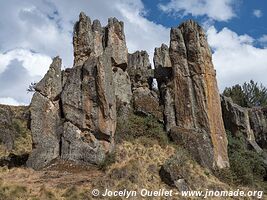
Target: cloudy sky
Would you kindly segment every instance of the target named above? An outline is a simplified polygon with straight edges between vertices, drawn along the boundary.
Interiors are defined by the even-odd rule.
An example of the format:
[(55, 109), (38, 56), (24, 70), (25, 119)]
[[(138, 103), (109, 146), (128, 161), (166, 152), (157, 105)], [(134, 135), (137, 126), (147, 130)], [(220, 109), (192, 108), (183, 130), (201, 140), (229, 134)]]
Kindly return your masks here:
[(267, 0), (255, 0), (251, 1), (243, 0), (111, 0), (4, 0), (0, 0), (0, 103), (16, 105), (29, 103), (32, 94), (26, 92), (28, 85), (39, 80), (46, 72), (51, 62), (51, 57), (61, 56), (65, 67), (71, 67), (73, 59), (72, 46), (72, 34), (74, 22), (78, 19), (79, 12), (83, 11), (93, 19), (98, 19), (106, 26), (108, 17), (115, 17), (125, 22), (125, 31), (129, 53), (138, 50), (147, 50), (152, 59), (154, 48), (164, 43), (168, 44), (170, 27), (178, 26), (183, 21), (190, 18), (199, 22), (206, 30), (209, 43), (213, 52), (213, 60), (217, 73), (219, 87), (221, 91), (227, 86), (248, 81), (252, 79), (267, 85)]

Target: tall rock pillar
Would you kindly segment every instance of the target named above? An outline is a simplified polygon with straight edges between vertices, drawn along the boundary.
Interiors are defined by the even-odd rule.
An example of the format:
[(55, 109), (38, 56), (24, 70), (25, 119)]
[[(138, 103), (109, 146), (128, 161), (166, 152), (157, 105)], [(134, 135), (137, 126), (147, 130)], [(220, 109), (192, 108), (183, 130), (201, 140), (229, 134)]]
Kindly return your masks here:
[(220, 101), (219, 91), (217, 86), (216, 75), (212, 62), (211, 52), (208, 45), (204, 31), (198, 24), (190, 20), (176, 28), (172, 28), (170, 37), (171, 39), (169, 48), (165, 45), (155, 50), (155, 55), (154, 59), (156, 71), (166, 71), (166, 77), (158, 76), (159, 87), (161, 94), (161, 98), (164, 102), (164, 110), (166, 126), (174, 140), (179, 143), (184, 143), (192, 154), (201, 164), (210, 168), (218, 167), (223, 168), (229, 166), (227, 150), (227, 138), (223, 123)]

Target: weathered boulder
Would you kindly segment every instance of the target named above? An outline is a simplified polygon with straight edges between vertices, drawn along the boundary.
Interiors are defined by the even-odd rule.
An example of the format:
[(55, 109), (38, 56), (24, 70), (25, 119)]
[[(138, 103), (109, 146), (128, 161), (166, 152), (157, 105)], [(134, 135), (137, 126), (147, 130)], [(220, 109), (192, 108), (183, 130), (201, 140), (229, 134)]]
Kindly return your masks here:
[(70, 122), (66, 122), (65, 124), (64, 122), (64, 130), (62, 138), (62, 149), (61, 158), (65, 160), (69, 160), (74, 161), (80, 163), (93, 163), (97, 164), (102, 162), (104, 160), (105, 156), (105, 150), (98, 139), (94, 136), (94, 134), (89, 131), (85, 130), (82, 130), (74, 125)]
[(212, 150), (213, 146), (210, 138), (207, 133), (202, 130), (198, 129), (178, 128), (180, 127), (174, 126), (169, 132), (170, 136), (175, 142), (189, 151), (194, 159), (195, 160), (203, 166), (209, 168), (210, 168), (214, 167), (210, 164), (214, 162), (213, 160), (214, 158), (214, 153)]
[[(173, 29), (172, 27), (170, 36), (171, 37), (169, 52), (164, 44), (161, 48), (156, 49), (154, 61), (156, 70), (162, 70), (164, 67), (166, 72), (163, 77), (157, 77), (160, 89), (161, 99), (164, 103), (164, 115), (167, 131), (176, 126), (179, 128), (191, 130), (196, 130), (205, 140), (206, 144), (201, 144), (199, 150), (211, 156), (209, 166), (211, 168), (217, 167), (222, 168), (229, 166), (227, 150), (227, 138), (223, 123), (221, 109), (219, 92), (217, 87), (216, 74), (212, 62), (210, 49), (208, 45), (204, 30), (198, 24), (190, 20)], [(169, 57), (170, 57), (172, 73), (168, 72), (170, 67)], [(201, 164), (206, 163), (200, 156)], [(201, 148), (201, 146), (210, 147), (208, 148)]]
[(185, 179), (189, 178), (188, 177), (188, 173), (185, 167), (182, 167), (188, 163), (188, 161), (186, 157), (185, 159), (186, 156), (179, 153), (176, 153), (176, 154), (169, 158), (162, 166), (159, 173), (160, 173), (161, 180), (170, 186), (172, 187), (176, 187), (180, 192), (190, 190), (190, 188), (188, 184)]

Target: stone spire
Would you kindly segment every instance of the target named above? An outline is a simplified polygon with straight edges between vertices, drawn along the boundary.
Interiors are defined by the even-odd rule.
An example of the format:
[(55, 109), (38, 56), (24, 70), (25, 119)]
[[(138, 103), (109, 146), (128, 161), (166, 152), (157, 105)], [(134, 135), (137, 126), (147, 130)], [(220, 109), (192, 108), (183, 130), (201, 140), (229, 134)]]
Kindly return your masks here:
[(165, 105), (164, 111), (166, 123), (166, 127), (170, 132), (171, 136), (177, 140), (189, 141), (186, 145), (196, 158), (204, 165), (210, 168), (218, 167), (223, 168), (229, 166), (227, 150), (227, 138), (223, 123), (219, 94), (214, 67), (212, 63), (211, 52), (206, 39), (205, 33), (201, 27), (195, 21), (190, 20), (171, 30), (169, 51), (166, 45), (155, 50), (155, 57), (154, 59), (156, 70), (161, 70), (172, 67), (171, 77), (163, 79), (159, 77), (158, 80), (161, 93), (161, 97)]

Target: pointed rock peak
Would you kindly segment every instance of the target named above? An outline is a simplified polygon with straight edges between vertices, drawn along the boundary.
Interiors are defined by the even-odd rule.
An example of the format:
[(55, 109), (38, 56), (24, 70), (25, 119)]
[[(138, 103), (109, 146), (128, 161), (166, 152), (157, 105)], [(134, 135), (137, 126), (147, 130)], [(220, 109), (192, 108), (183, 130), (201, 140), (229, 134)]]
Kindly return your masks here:
[(53, 100), (58, 97), (58, 96), (61, 92), (62, 87), (61, 82), (61, 68), (62, 62), (61, 58), (57, 56), (58, 57), (53, 58), (52, 64), (50, 65), (49, 69), (43, 78), (40, 82), (36, 84), (35, 88), (37, 92), (50, 99)]
[(88, 21), (90, 25), (91, 23), (91, 19), (83, 12), (81, 12), (79, 16), (79, 21)]
[(58, 70), (58, 67), (61, 71), (62, 59), (58, 56), (54, 57), (52, 60), (52, 65), (51, 63), (50, 68), (57, 68)]
[(168, 50), (168, 45), (167, 45), (163, 43), (161, 46), (161, 49), (166, 50)]
[(100, 21), (96, 19), (96, 20), (93, 21), (93, 26), (92, 24), (93, 31), (101, 31), (102, 29), (102, 27)]
[(122, 27), (123, 28), (124, 27), (124, 23), (123, 22), (118, 20), (117, 18), (113, 17), (111, 18), (109, 18), (108, 21), (108, 26), (111, 26), (116, 24), (120, 24)]
[[(169, 54), (169, 48), (166, 44), (162, 44), (160, 48), (155, 48), (154, 54), (154, 58), (153, 58), (155, 69), (161, 68), (172, 67), (172, 66)], [(162, 74), (166, 74), (161, 71), (159, 71), (158, 75), (160, 76)]]
[(92, 25), (90, 18), (83, 13), (81, 13), (79, 19), (74, 28), (73, 40), (74, 52), (74, 67), (78, 66), (83, 65), (88, 58), (94, 56), (99, 56), (104, 53), (110, 56), (115, 66), (122, 66), (123, 69), (127, 63), (127, 55), (128, 51), (126, 45), (123, 22), (121, 22), (115, 18), (109, 18), (107, 27), (102, 27), (99, 20), (94, 20)]
[(202, 28), (196, 21), (195, 21), (191, 19), (188, 20), (182, 23), (178, 26), (178, 28), (187, 27), (195, 27), (203, 29)]
[[(205, 32), (203, 28), (195, 21), (190, 19), (191, 20), (188, 20), (179, 25), (177, 28), (172, 28), (171, 30), (171, 34), (174, 33), (176, 33), (177, 35), (177, 29), (181, 31), (183, 35), (190, 35), (190, 32), (195, 32), (201, 35), (205, 35)], [(176, 30), (172, 30), (175, 29), (176, 29)]]
[[(164, 103), (164, 109), (166, 129), (171, 131), (171, 136), (175, 142), (183, 141), (185, 130), (196, 130), (196, 136), (199, 132), (202, 137), (192, 139), (191, 145), (198, 148), (198, 154), (194, 153), (195, 148), (191, 149), (190, 144), (187, 148), (203, 166), (224, 168), (229, 166), (229, 162), (227, 152), (227, 139), (225, 129), (223, 125), (219, 94), (214, 67), (212, 63), (211, 54), (204, 31), (194, 20), (189, 20), (176, 27), (171, 29), (170, 38), (170, 45), (169, 50), (164, 44), (160, 48), (156, 48), (154, 56), (155, 73)], [(196, 93), (194, 88), (198, 88)], [(183, 94), (183, 98), (178, 94)]]

